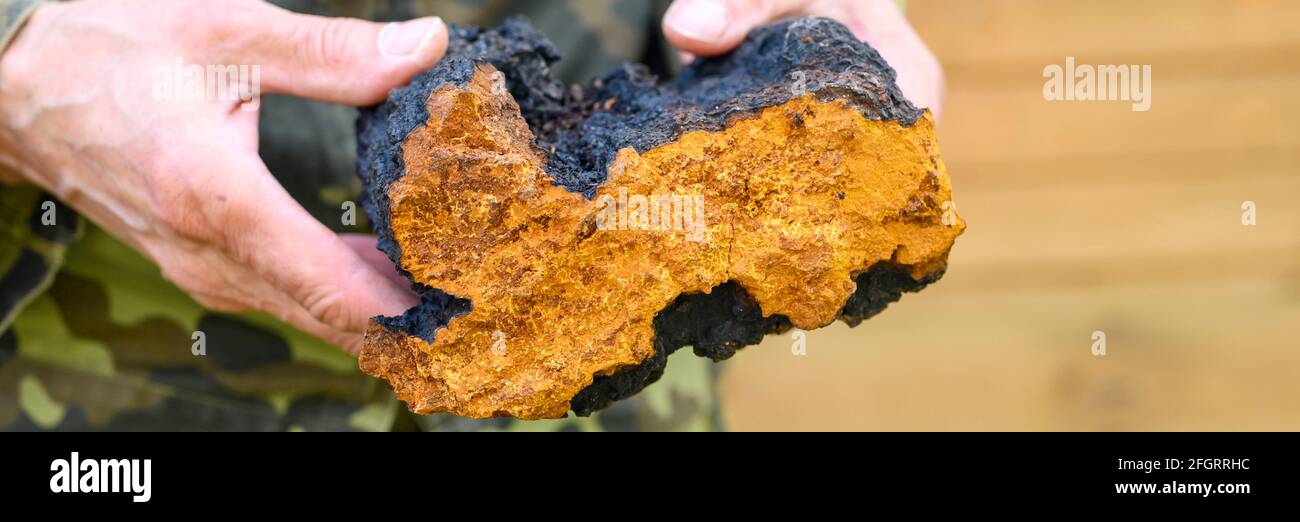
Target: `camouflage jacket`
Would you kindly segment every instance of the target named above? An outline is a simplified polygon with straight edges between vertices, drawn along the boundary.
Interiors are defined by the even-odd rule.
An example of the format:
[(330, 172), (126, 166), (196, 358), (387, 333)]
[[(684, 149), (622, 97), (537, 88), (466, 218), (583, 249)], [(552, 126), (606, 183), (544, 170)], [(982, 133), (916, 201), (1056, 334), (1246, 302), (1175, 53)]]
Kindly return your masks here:
[[(591, 417), (537, 422), (473, 421), (450, 416), (409, 416), (384, 383), (361, 374), (352, 356), (262, 314), (224, 314), (207, 311), (165, 280), (150, 262), (34, 186), (0, 186), (0, 430), (483, 430), (709, 429), (717, 427), (712, 365), (704, 359), (678, 355), (663, 380), (635, 398)], [(568, 82), (584, 82), (626, 61), (666, 65), (674, 59), (656, 30), (667, 1), (617, 0), (285, 0), (274, 2), (295, 11), (387, 21), (436, 14), (453, 23), (492, 25), (509, 14), (525, 13), (564, 52), (557, 73)], [(360, 193), (355, 173), (354, 109), (286, 97), (267, 96), (262, 101), (259, 150), (272, 172), (306, 209), (325, 224), (337, 224), (341, 205)], [(39, 0), (0, 0), (0, 51)], [(200, 330), (206, 335), (206, 356), (191, 354), (192, 334)]]

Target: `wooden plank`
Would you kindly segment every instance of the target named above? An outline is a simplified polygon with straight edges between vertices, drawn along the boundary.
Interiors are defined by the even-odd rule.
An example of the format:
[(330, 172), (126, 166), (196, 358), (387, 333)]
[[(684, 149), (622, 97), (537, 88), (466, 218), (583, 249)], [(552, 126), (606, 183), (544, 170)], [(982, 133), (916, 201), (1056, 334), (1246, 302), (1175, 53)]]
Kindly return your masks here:
[[(1244, 253), (1254, 250), (1300, 249), (1300, 180), (1300, 176), (1289, 178), (1270, 177), (1258, 178), (1244, 174), (1240, 180), (1189, 183), (1185, 184), (1135, 181), (1127, 183), (1105, 182), (1062, 189), (1053, 187), (1009, 190), (966, 190), (960, 182), (954, 194), (958, 211), (970, 224), (952, 252), (951, 264), (957, 268), (970, 265), (997, 265), (1008, 262), (1037, 263), (1061, 261), (1097, 262), (1109, 259), (1140, 259), (1164, 254), (1186, 256), (1232, 253), (1241, 257), (1246, 264), (1257, 260)], [(1242, 226), (1242, 202), (1249, 200), (1257, 204), (1256, 226)]]
[[(1181, 53), (1192, 55), (1238, 49), (1254, 49), (1300, 45), (1300, 31), (1296, 30), (1295, 20), (1300, 20), (1300, 3), (1292, 0), (1259, 0), (1248, 2), (1221, 0), (1105, 0), (1073, 1), (1001, 0), (926, 0), (909, 3), (909, 17), (927, 43), (946, 63), (1034, 61), (1044, 56), (1087, 55), (1133, 56)], [(1253, 57), (1244, 53), (1239, 59), (1249, 62)]]
[(951, 161), (991, 161), (1002, 159), (1041, 161), (1048, 158), (1088, 156), (1092, 157), (1125, 156), (1182, 151), (1230, 151), (1240, 149), (1296, 150), (1300, 143), (1300, 74), (1278, 77), (1224, 78), (1209, 77), (1192, 80), (1160, 81), (1158, 67), (1153, 69), (1152, 104), (1148, 112), (1132, 112), (1129, 102), (1044, 101), (1040, 64), (1036, 70), (1026, 71), (1023, 82), (1002, 87), (986, 88), (952, 84), (939, 131), (943, 154)]
[(1076, 156), (1060, 156), (1049, 158), (1000, 157), (985, 161), (974, 160), (959, 156), (946, 160), (952, 175), (963, 191), (997, 191), (1052, 188), (1064, 190), (1081, 186), (1108, 185), (1118, 189), (1144, 183), (1183, 184), (1217, 181), (1275, 178), (1295, 179), (1300, 159), (1300, 148), (1278, 148), (1260, 147), (1219, 150), (1181, 150), (1142, 152), (1130, 154), (1096, 154), (1086, 151), (1078, 151)]
[[(1294, 377), (1300, 362), (1294, 332), (1281, 326), (1300, 318), (1300, 298), (1280, 292), (1272, 280), (1258, 279), (1208, 285), (1198, 281), (1149, 287), (1050, 289), (985, 294), (913, 295), (854, 330), (841, 324), (807, 334), (805, 357), (791, 355), (789, 335), (772, 337), (726, 364), (721, 385), (729, 427), (736, 429), (975, 430), (1213, 429), (1244, 430), (1300, 430), (1300, 380)], [(1099, 329), (1108, 335), (1108, 355), (1091, 356), (1091, 334)]]
[[(918, 29), (948, 67), (950, 96), (940, 133), (960, 212), (971, 225), (954, 250), (946, 279), (852, 330), (841, 324), (807, 334), (807, 357), (791, 355), (789, 336), (771, 337), (726, 364), (721, 385), (728, 425), (736, 429), (1021, 430), (1300, 430), (1300, 340), (1294, 326), (1300, 319), (1300, 67), (1298, 56), (1300, 1), (1238, 2), (1185, 0), (1062, 2), (930, 0), (910, 3)], [(1092, 63), (1153, 64), (1153, 110), (1137, 114), (1121, 103), (1051, 103), (1042, 99), (1042, 67), (1071, 55)], [(1106, 331), (1109, 355), (1095, 358), (1090, 351), (1093, 330)], [(1258, 204), (1258, 225), (1241, 226), (1241, 202)]]

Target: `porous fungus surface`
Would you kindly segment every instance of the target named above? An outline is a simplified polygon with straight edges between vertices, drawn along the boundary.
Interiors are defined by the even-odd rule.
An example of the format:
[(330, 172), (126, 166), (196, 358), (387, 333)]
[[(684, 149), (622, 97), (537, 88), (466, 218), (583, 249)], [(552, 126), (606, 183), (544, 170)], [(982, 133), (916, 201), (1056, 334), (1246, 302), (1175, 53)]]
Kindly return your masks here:
[(891, 71), (875, 52), (831, 20), (793, 20), (755, 31), (733, 55), (697, 62), (675, 81), (656, 87), (644, 69), (626, 66), (586, 89), (564, 89), (546, 75), (555, 49), (518, 18), (491, 32), (455, 27), (449, 58), (361, 117), (361, 174), (367, 185), (367, 207), (386, 251), (422, 294), (421, 304), (399, 318), (375, 318), (359, 360), (363, 371), (390, 381), (397, 395), (418, 413), (449, 412), (469, 417), (555, 418), (571, 410), (583, 415), (633, 394), (659, 377), (669, 352), (690, 344), (699, 355), (722, 359), (767, 334), (794, 326), (813, 330), (841, 318), (853, 325), (941, 276), (949, 249), (965, 225), (950, 212), (951, 186), (936, 146), (932, 119), (899, 95)]

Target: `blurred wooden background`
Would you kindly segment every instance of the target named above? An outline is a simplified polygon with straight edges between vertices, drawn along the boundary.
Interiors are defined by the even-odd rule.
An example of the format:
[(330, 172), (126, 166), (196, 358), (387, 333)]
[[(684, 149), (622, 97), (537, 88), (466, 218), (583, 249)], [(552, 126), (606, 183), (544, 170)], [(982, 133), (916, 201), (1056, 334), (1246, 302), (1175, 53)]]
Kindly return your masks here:
[[(911, 295), (854, 330), (840, 324), (808, 334), (806, 357), (791, 355), (789, 335), (771, 337), (725, 364), (721, 386), (730, 429), (988, 430), (1300, 430), (1300, 1), (1160, 0), (1127, 1), (913, 0), (908, 15), (946, 67), (949, 95), (940, 132), (942, 151), (954, 180), (956, 205), (970, 227), (954, 249), (947, 278), (920, 294)], [(1081, 64), (1152, 64), (1152, 108), (1134, 113), (1127, 102), (1047, 102), (1042, 98), (1043, 66), (1062, 63), (1071, 55)], [(1090, 351), (1093, 330), (1107, 332), (1108, 356), (1095, 358)], [(1241, 225), (1242, 202), (1257, 202), (1258, 226)]]

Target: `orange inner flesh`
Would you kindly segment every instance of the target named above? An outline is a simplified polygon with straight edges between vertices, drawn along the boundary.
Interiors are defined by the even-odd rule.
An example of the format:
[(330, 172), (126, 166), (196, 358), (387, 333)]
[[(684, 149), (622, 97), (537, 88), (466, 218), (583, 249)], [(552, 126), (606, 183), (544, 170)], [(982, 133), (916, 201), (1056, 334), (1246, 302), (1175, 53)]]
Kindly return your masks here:
[[(675, 142), (642, 153), (621, 149), (592, 201), (557, 186), (543, 169), (545, 154), (532, 146), (532, 136), (510, 95), (493, 95), (493, 69), (482, 65), (467, 88), (444, 87), (429, 97), (429, 122), (411, 133), (404, 144), (405, 175), (390, 186), (391, 227), (402, 252), (401, 264), (419, 282), (472, 301), (472, 310), (438, 331), (432, 343), (372, 325), (360, 361), (365, 372), (387, 379), (416, 413), (449, 412), (468, 417), (556, 418), (565, 415), (572, 397), (598, 377), (638, 364), (653, 355), (653, 317), (681, 294), (702, 293), (733, 279), (754, 297), (766, 315), (783, 314), (801, 329), (829, 325), (855, 289), (854, 276), (881, 261), (908, 267), (917, 279), (944, 266), (948, 250), (966, 225), (959, 218), (941, 219), (952, 192), (928, 112), (910, 128), (893, 121), (870, 121), (841, 101), (819, 102), (809, 95), (734, 122), (722, 132), (688, 132)], [(681, 203), (661, 211), (658, 227), (649, 226), (649, 211), (626, 210), (642, 198), (669, 202), (675, 194)], [(697, 202), (702, 208), (701, 229), (687, 229)]]

